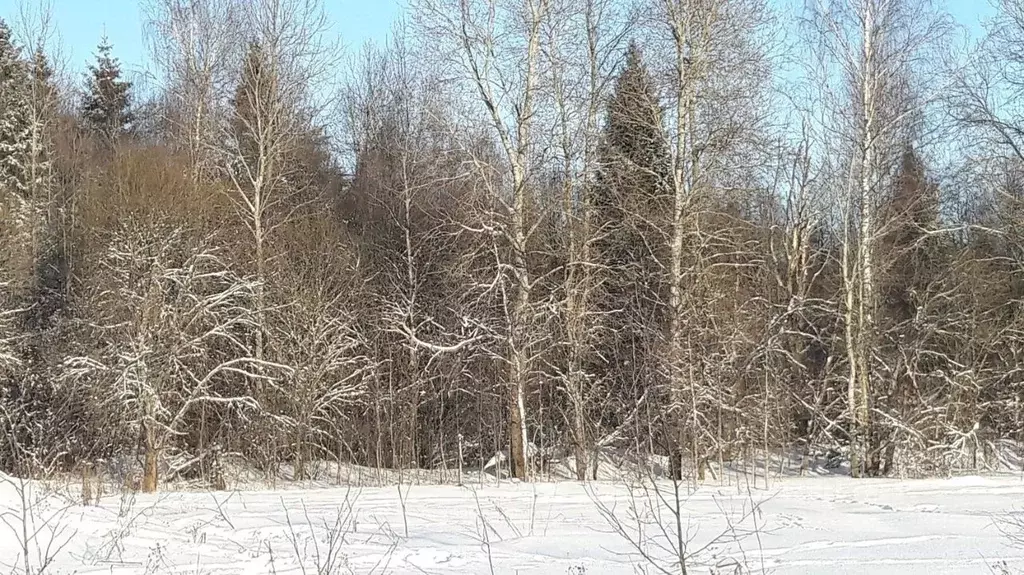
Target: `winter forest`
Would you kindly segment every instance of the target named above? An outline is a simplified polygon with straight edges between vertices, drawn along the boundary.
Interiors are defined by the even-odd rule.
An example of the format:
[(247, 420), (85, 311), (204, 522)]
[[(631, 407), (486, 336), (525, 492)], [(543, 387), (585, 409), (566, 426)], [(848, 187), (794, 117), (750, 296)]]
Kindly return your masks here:
[(87, 70), (57, 61), (46, 11), (27, 1), (0, 28), (0, 471), (40, 478), (122, 458), (133, 462), (136, 487), (146, 492), (182, 477), (218, 487), (221, 460), (239, 461), (270, 475), (286, 464), (299, 479), (321, 460), (386, 469), (480, 469), (501, 452), (503, 473), (524, 481), (542, 479), (552, 462), (564, 462), (581, 481), (595, 476), (605, 458), (666, 461), (666, 476), (702, 478), (714, 467), (769, 451), (847, 460), (853, 477), (934, 475), (990, 468), (1024, 433), (1024, 106), (1024, 0), (998, 0), (996, 14), (978, 38), (930, 0), (412, 0), (386, 42), (344, 47), (317, 0), (143, 0), (151, 72), (143, 79), (120, 67), (115, 46), (101, 40)]

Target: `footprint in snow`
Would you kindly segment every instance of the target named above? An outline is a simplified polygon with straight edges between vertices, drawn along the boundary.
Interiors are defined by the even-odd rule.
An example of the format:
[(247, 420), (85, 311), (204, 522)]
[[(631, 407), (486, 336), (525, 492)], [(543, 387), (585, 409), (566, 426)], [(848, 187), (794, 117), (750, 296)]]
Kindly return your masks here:
[(421, 549), (412, 553), (405, 558), (406, 562), (420, 568), (436, 565), (446, 564), (452, 560), (452, 553), (438, 549)]
[(783, 528), (804, 528), (803, 518), (793, 515), (784, 513), (776, 515), (776, 518), (780, 523)]

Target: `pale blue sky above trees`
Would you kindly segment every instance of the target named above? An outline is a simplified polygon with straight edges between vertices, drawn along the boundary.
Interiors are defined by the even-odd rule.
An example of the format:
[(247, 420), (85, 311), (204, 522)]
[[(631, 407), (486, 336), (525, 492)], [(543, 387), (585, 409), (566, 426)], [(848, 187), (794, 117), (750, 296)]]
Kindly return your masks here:
[[(114, 54), (128, 71), (143, 72), (147, 64), (147, 49), (143, 26), (143, 7), (149, 0), (0, 0), (0, 16), (13, 24), (17, 21), (19, 8), (22, 3), (47, 2), (52, 5), (53, 26), (60, 35), (53, 43), (59, 46), (64, 60), (72, 72), (85, 71), (104, 32), (114, 46)], [(334, 29), (343, 40), (344, 46), (350, 49), (358, 49), (366, 40), (385, 37), (397, 17), (401, 14), (404, 0), (324, 0), (324, 4), (333, 22)]]
[[(144, 35), (142, 5), (148, 0), (40, 0), (52, 3), (54, 28), (60, 33), (54, 43), (59, 46), (63, 61), (72, 73), (85, 70), (101, 37), (105, 33), (114, 46), (114, 52), (129, 72), (142, 73), (147, 69), (147, 53)], [(368, 39), (385, 39), (395, 20), (404, 12), (405, 0), (324, 0), (324, 4), (333, 22), (334, 28), (348, 49), (356, 50)], [(976, 36), (980, 35), (983, 21), (994, 13), (990, 0), (945, 0), (945, 7), (959, 23)], [(26, 1), (31, 3), (36, 0), (0, 0), (0, 17), (12, 21), (16, 20), (19, 5)], [(770, 0), (791, 9), (805, 0)]]

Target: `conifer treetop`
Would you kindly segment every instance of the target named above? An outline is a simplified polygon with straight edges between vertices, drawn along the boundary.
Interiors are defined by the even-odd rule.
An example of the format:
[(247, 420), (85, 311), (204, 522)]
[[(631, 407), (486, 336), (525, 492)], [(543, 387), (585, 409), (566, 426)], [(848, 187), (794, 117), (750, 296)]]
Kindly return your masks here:
[(26, 64), (21, 57), (21, 49), (13, 42), (11, 30), (4, 21), (0, 18), (0, 192), (11, 191), (22, 197), (27, 195), (29, 177), (26, 172), (26, 163), (28, 152), (31, 146), (31, 118), (30, 85)]
[(97, 47), (96, 62), (89, 66), (89, 73), (86, 78), (86, 88), (82, 106), (83, 117), (87, 124), (107, 139), (112, 141), (130, 132), (133, 120), (131, 109), (131, 82), (123, 79), (120, 63), (112, 54), (114, 48), (105, 34)]

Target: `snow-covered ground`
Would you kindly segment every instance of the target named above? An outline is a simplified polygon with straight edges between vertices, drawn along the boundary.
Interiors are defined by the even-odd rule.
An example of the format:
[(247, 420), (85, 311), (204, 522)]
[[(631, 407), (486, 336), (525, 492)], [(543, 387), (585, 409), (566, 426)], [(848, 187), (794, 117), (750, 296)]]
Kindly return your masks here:
[[(591, 575), (641, 572), (644, 562), (624, 538), (609, 526), (609, 513), (620, 520), (628, 536), (636, 524), (633, 512), (639, 510), (645, 533), (640, 539), (655, 558), (667, 559), (657, 546), (671, 544), (652, 519), (652, 510), (660, 509), (670, 539), (674, 533), (672, 514), (650, 489), (629, 490), (624, 484), (598, 483), (588, 488), (576, 483), (431, 486), (391, 487), (294, 489), (208, 493), (184, 492), (134, 496), (106, 493), (98, 506), (82, 507), (30, 483), (25, 506), (21, 502), (17, 481), (0, 485), (0, 573), (20, 566), (23, 507), (30, 506), (40, 535), (29, 544), (34, 568), (48, 553), (43, 549), (55, 528), (59, 532), (49, 554), (59, 551), (47, 573), (329, 574), (354, 573), (560, 574)], [(1024, 507), (1024, 480), (1018, 475), (1001, 475), (925, 480), (854, 480), (839, 476), (778, 479), (768, 489), (707, 485), (684, 495), (682, 529), (688, 533), (691, 567), (742, 560), (753, 573), (1002, 573), (992, 567), (1005, 561), (1010, 573), (1024, 572), (1024, 548), (1018, 549), (998, 526), (1000, 519)], [(706, 542), (717, 538), (717, 543), (697, 553)], [(709, 572), (706, 566), (690, 572)]]

